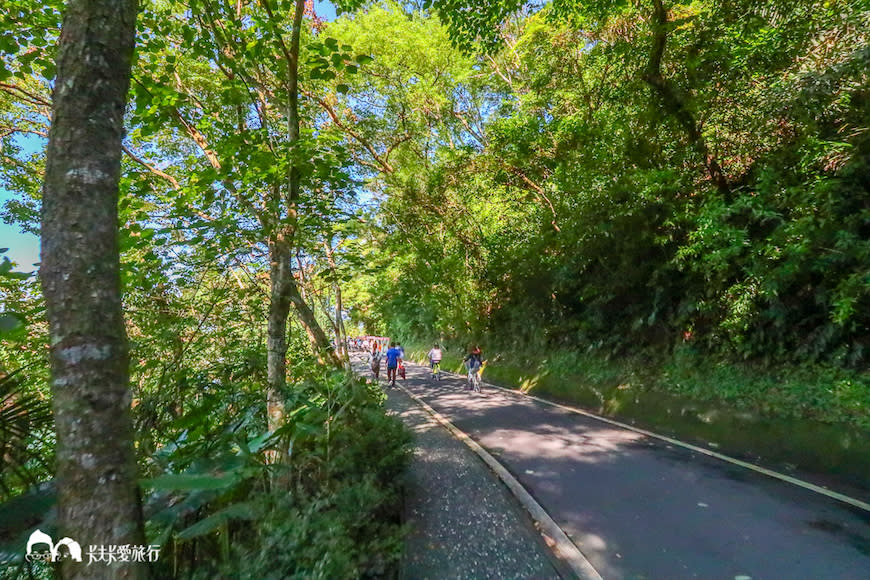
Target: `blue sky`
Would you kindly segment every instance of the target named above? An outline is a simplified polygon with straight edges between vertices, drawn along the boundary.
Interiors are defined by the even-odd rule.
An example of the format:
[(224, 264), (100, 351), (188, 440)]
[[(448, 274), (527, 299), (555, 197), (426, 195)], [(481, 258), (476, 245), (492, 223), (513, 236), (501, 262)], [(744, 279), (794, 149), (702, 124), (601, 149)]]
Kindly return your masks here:
[(321, 1), (315, 1), (314, 4), (316, 14), (321, 18), (325, 20), (334, 20), (336, 17), (336, 13), (335, 8), (332, 3)]
[[(2, 255), (7, 257), (18, 265), (16, 270), (21, 271), (33, 271), (32, 264), (39, 261), (39, 239), (34, 235), (25, 233), (21, 233), (17, 226), (11, 226), (0, 222), (0, 247), (9, 248), (9, 251)], [(2, 204), (11, 197), (5, 190), (0, 190), (0, 204)]]
[[(39, 262), (39, 239), (34, 235), (22, 232), (18, 226), (5, 224), (0, 220), (0, 248), (9, 248), (9, 251), (3, 254), (18, 265), (18, 271), (33, 271), (32, 264)], [(331, 2), (315, 1), (315, 10), (318, 16), (326, 20), (334, 20), (336, 16), (335, 7)], [(15, 194), (0, 187), (0, 208), (4, 205), (7, 200), (15, 198)], [(34, 147), (43, 146), (35, 142)]]
[[(40, 244), (38, 236), (20, 231), (19, 226), (6, 224), (0, 218), (0, 248), (10, 248), (2, 256), (7, 257), (17, 265), (16, 271), (29, 272), (35, 270), (31, 265), (39, 261)], [(30, 136), (20, 137), (16, 138), (17, 145), (21, 146), (25, 154), (29, 154), (38, 150), (45, 146), (45, 141), (38, 137)], [(7, 191), (0, 185), (0, 210), (5, 206), (6, 201), (17, 198), (17, 194)]]

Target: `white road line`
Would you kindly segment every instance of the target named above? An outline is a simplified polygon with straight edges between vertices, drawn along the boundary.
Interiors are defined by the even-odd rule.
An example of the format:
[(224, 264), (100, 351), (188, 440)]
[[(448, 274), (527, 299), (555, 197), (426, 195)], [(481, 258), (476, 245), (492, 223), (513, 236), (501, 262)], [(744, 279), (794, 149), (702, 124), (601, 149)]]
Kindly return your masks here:
[(535, 521), (543, 535), (551, 540), (553, 550), (558, 558), (565, 562), (581, 580), (603, 580), (601, 576), (573, 542), (544, 509), (528, 492), (512, 474), (481, 446), (468, 435), (458, 428), (424, 401), (401, 385), (397, 383), (397, 387), (411, 398), (457, 438), (464, 443), (478, 455), (502, 481)]
[(799, 479), (710, 450), (611, 419), (594, 414), (578, 408), (550, 401), (531, 395), (484, 382), (487, 387), (500, 390), (518, 397), (526, 398), (571, 412), (656, 439), (751, 470), (825, 496), (864, 510), (870, 512), (870, 504), (860, 500)]

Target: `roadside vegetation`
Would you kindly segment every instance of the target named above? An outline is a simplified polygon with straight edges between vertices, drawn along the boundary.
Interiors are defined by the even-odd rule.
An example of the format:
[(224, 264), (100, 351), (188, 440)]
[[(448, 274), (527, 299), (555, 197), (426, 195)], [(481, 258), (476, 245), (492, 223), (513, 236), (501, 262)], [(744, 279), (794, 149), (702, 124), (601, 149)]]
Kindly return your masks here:
[(518, 384), (531, 376), (538, 390), (571, 400), (571, 383), (602, 389), (627, 384), (772, 415), (870, 427), (870, 383), (867, 376), (870, 281), (869, 181), (867, 7), (858, 2), (634, 4), (586, 2), (554, 4), (503, 29), (503, 47), (486, 60), (492, 74), (456, 84), (487, 114), (436, 154), (404, 167), (403, 176), (386, 183), (376, 273), (358, 284), (379, 299), (351, 313), (373, 326), (421, 345), (437, 339), (460, 350), (475, 342), (500, 358), (486, 373)]
[[(51, 89), (107, 59), (56, 59), (59, 38), (84, 50), (106, 50), (95, 34), (74, 32), (93, 11), (72, 11), (71, 32), (60, 37), (63, 11), (83, 3), (27, 0), (0, 15), (0, 185), (7, 192), (2, 219), (43, 237), (42, 284), (26, 265), (0, 262), (0, 578), (52, 577), (53, 569), (23, 561), (24, 542), (34, 529), (77, 537), (102, 517), (75, 508), (86, 505), (131, 517), (90, 544), (148, 543), (162, 546), (152, 572), (159, 578), (389, 578), (401, 553), (401, 475), (409, 459), (411, 436), (382, 409), (383, 393), (348, 374), (342, 339), (353, 334), (389, 335), (423, 354), (436, 341), (446, 345), (445, 370), (457, 370), (465, 348), (479, 343), (489, 361), (487, 379), (620, 416), (637, 397), (677, 397), (688, 407), (706, 401), (758, 416), (870, 430), (870, 12), (863, 1), (768, 0), (645, 2), (555, 0), (540, 5), (516, 1), (336, 2), (340, 16), (324, 21), (302, 0), (232, 2), (156, 0), (91, 4), (131, 10), (105, 38), (122, 40), (127, 60), (110, 72), (118, 124), (104, 138), (77, 113), (106, 100), (93, 82), (59, 100)], [(68, 194), (96, 175), (81, 171), (97, 153), (106, 167), (121, 165), (117, 181), (102, 171), (98, 212)], [(48, 146), (53, 117), (90, 137), (89, 147)], [(121, 473), (127, 495), (94, 502), (100, 474)], [(87, 382), (68, 370), (104, 371), (111, 361), (111, 379)], [(80, 343), (118, 356), (69, 357)], [(76, 448), (80, 418), (93, 428), (92, 439)]]

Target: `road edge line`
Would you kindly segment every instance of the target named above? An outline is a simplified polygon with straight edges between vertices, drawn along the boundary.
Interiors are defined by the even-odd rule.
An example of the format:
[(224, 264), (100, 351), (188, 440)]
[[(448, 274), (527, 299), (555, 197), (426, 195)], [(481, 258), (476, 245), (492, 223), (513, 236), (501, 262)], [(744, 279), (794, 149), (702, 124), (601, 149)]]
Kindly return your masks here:
[(486, 387), (500, 390), (516, 396), (526, 398), (575, 413), (656, 439), (760, 473), (765, 475), (839, 501), (866, 511), (870, 512), (870, 504), (857, 499), (793, 477), (736, 458), (650, 431), (591, 413), (582, 409), (551, 401), (519, 391), (488, 383), (482, 383)]
[(539, 532), (549, 537), (553, 542), (552, 550), (558, 558), (566, 563), (581, 580), (604, 580), (580, 550), (544, 509), (506, 468), (479, 444), (419, 397), (412, 393), (399, 383), (395, 385), (430, 414), (433, 418), (478, 455), (506, 486), (538, 525)]

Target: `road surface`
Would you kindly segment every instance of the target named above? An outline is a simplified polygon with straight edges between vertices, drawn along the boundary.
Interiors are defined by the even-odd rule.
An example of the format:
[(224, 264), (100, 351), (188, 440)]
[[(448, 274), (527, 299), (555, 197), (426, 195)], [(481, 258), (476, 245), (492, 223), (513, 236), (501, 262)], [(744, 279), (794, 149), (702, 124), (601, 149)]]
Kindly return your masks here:
[(870, 580), (870, 512), (723, 461), (522, 396), (490, 388), (479, 394), (462, 390), (463, 379), (454, 375), (436, 384), (424, 367), (408, 365), (407, 380), (400, 383), (475, 439), (506, 466), (564, 530), (606, 580)]

